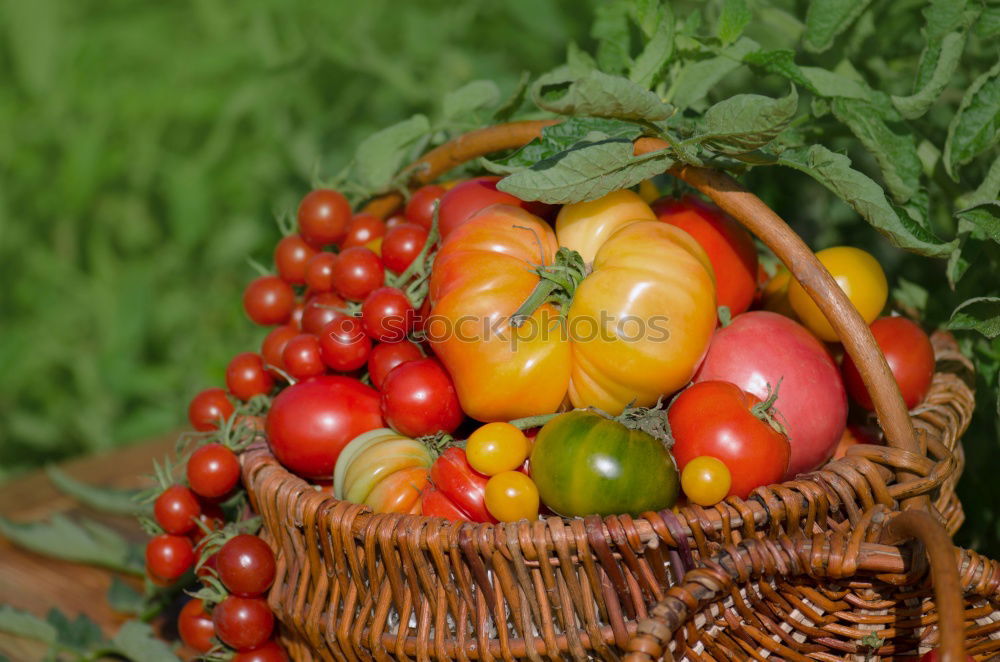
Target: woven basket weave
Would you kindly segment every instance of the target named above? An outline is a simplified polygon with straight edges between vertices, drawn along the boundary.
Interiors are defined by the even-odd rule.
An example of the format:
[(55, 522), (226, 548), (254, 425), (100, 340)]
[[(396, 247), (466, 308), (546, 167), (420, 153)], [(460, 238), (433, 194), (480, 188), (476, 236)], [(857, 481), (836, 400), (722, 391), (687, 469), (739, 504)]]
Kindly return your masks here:
[[(268, 600), (282, 624), (282, 637), (294, 660), (385, 659), (517, 659), (613, 657), (623, 652), (641, 619), (702, 559), (709, 559), (725, 546), (752, 539), (781, 540), (788, 536), (857, 530), (871, 520), (871, 513), (913, 509), (931, 514), (954, 532), (964, 518), (954, 488), (962, 467), (961, 438), (972, 413), (971, 366), (946, 334), (934, 334), (938, 370), (926, 400), (909, 413), (867, 326), (805, 244), (758, 199), (722, 173), (685, 167), (670, 171), (710, 196), (720, 207), (749, 228), (781, 258), (831, 320), (872, 394), (887, 446), (857, 444), (844, 458), (789, 482), (758, 489), (747, 499), (730, 498), (713, 508), (689, 507), (631, 518), (627, 515), (566, 520), (558, 518), (510, 524), (453, 524), (437, 518), (373, 513), (361, 506), (335, 500), (283, 469), (263, 446), (251, 447), (243, 456), (244, 479), (254, 507), (263, 519), (263, 534), (275, 548), (279, 572)], [(545, 122), (524, 122), (470, 133), (430, 152), (410, 169), (414, 186), (425, 183), (468, 159), (524, 144), (539, 133)], [(385, 216), (399, 206), (399, 196), (388, 196), (370, 203), (365, 210)], [(664, 144), (640, 138), (636, 152), (662, 148)], [(765, 601), (782, 599), (768, 592)]]

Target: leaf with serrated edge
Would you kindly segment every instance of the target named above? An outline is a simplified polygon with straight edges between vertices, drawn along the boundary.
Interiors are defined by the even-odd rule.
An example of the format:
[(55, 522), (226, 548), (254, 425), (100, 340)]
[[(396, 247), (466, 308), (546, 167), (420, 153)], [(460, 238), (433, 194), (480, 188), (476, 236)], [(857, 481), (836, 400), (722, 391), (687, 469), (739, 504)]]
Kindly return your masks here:
[(122, 515), (134, 515), (145, 512), (150, 512), (150, 508), (146, 505), (137, 503), (135, 498), (139, 491), (97, 487), (77, 480), (54, 466), (48, 466), (46, 470), (47, 475), (55, 486), (61, 491), (93, 509), (108, 513)]
[(52, 645), (57, 641), (58, 634), (56, 628), (51, 624), (31, 613), (17, 609), (9, 605), (0, 605), (0, 631)]
[(623, 72), (627, 69), (631, 61), (629, 53), (631, 49), (627, 11), (629, 6), (623, 2), (602, 2), (595, 6), (591, 35), (598, 43), (596, 57), (597, 63), (602, 70), (616, 73)]
[(936, 51), (936, 62), (930, 77), (916, 93), (907, 97), (893, 96), (891, 101), (903, 117), (907, 119), (914, 119), (923, 115), (932, 104), (936, 101), (950, 81), (958, 65), (965, 46), (966, 36), (964, 32), (954, 32), (944, 37)]
[(716, 28), (716, 35), (724, 45), (731, 43), (739, 37), (753, 16), (746, 0), (724, 0), (722, 10)]
[(761, 148), (771, 142), (789, 123), (796, 113), (798, 96), (794, 85), (788, 95), (778, 99), (757, 95), (747, 94), (735, 95), (714, 105), (707, 110), (698, 126), (699, 135), (685, 142), (700, 142), (718, 152), (728, 154), (741, 154)]
[(857, 17), (867, 8), (872, 0), (811, 0), (806, 17), (806, 29), (802, 40), (806, 50), (813, 52), (822, 52), (826, 50), (832, 45), (835, 38), (850, 26)]
[(992, 339), (1000, 336), (1000, 297), (977, 297), (965, 301), (954, 310), (946, 326), (950, 330), (971, 330), (978, 331), (986, 337)]
[(669, 62), (673, 53), (674, 37), (674, 17), (670, 4), (663, 4), (660, 19), (651, 38), (631, 66), (629, 73), (630, 80), (645, 88), (650, 88), (658, 83), (665, 67)]
[(571, 148), (582, 141), (593, 142), (614, 138), (633, 140), (642, 134), (642, 129), (635, 124), (619, 120), (587, 117), (571, 117), (559, 123), (545, 127), (540, 137), (535, 139), (508, 157), (492, 164), (492, 171), (508, 174), (522, 168), (529, 167), (542, 160), (553, 157)]
[(137, 620), (130, 620), (123, 624), (121, 628), (111, 643), (124, 656), (137, 662), (179, 662), (180, 658), (174, 653), (166, 642), (156, 637), (150, 625)]
[(950, 124), (944, 150), (944, 166), (949, 175), (957, 181), (956, 167), (964, 164), (996, 143), (1000, 135), (1000, 61), (991, 69), (978, 77), (967, 90), (959, 107)]
[(462, 87), (447, 94), (443, 100), (443, 111), (446, 118), (453, 119), (469, 114), (482, 108), (494, 106), (499, 102), (500, 94), (499, 88), (493, 81), (485, 80), (476, 80), (470, 82)]
[(370, 136), (360, 143), (355, 154), (355, 171), (361, 185), (372, 192), (379, 192), (388, 188), (411, 148), (431, 130), (427, 117), (419, 114), (386, 128)]
[(972, 207), (957, 212), (956, 217), (964, 220), (982, 231), (984, 235), (996, 243), (1000, 243), (1000, 201), (994, 200), (980, 203)]
[(557, 114), (654, 121), (668, 118), (673, 112), (672, 106), (664, 102), (654, 93), (625, 78), (611, 75), (595, 70), (578, 77), (572, 74), (567, 67), (561, 67), (539, 78), (532, 89), (532, 96), (536, 104), (541, 108)]
[(743, 37), (733, 44), (727, 47), (716, 57), (687, 64), (675, 78), (669, 100), (679, 108), (689, 108), (704, 99), (710, 90), (716, 86), (725, 76), (740, 67), (742, 59), (750, 53), (758, 49), (758, 44), (747, 37)]

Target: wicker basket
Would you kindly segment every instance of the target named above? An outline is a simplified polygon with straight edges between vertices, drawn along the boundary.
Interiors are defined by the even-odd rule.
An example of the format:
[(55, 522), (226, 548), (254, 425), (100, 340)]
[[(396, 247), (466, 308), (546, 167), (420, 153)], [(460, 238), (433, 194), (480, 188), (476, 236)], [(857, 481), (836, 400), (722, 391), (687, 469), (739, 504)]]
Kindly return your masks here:
[[(871, 391), (887, 446), (852, 446), (846, 457), (787, 483), (757, 489), (748, 499), (730, 498), (713, 508), (685, 507), (679, 511), (568, 520), (557, 518), (510, 524), (455, 524), (436, 518), (372, 513), (362, 506), (335, 500), (283, 469), (263, 446), (243, 453), (244, 480), (254, 506), (263, 519), (263, 534), (275, 548), (279, 572), (268, 600), (282, 624), (282, 638), (295, 660), (384, 659), (517, 659), (614, 657), (624, 650), (638, 623), (702, 559), (709, 559), (725, 546), (753, 539), (778, 541), (787, 536), (828, 532), (842, 537), (867, 526), (873, 512), (924, 511), (956, 530), (963, 517), (954, 489), (963, 461), (958, 441), (972, 413), (971, 366), (945, 334), (933, 337), (939, 366), (928, 397), (909, 413), (867, 326), (808, 247), (767, 206), (724, 174), (682, 166), (670, 172), (690, 183), (751, 230), (781, 258), (833, 323)], [(468, 159), (522, 145), (537, 135), (546, 122), (523, 122), (472, 132), (432, 151), (410, 168), (414, 185), (426, 183)], [(365, 210), (385, 216), (400, 204), (399, 196), (388, 196), (370, 203)], [(637, 153), (662, 148), (664, 143), (640, 138)], [(766, 591), (763, 600), (781, 602), (782, 596)]]

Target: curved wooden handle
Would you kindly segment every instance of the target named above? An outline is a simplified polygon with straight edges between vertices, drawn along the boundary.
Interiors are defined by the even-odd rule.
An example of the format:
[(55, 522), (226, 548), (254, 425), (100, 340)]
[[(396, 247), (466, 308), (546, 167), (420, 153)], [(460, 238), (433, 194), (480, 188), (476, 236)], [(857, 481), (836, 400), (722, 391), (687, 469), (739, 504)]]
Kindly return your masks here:
[[(758, 197), (747, 191), (728, 175), (715, 170), (678, 165), (668, 171), (708, 196), (721, 208), (759, 237), (789, 269), (827, 318), (842, 340), (845, 349), (854, 361), (870, 394), (889, 446), (922, 455), (902, 396), (886, 361), (866, 323), (830, 274), (796, 233)], [(408, 168), (414, 185), (427, 183), (464, 162), (493, 152), (520, 147), (539, 135), (544, 127), (559, 122), (557, 120), (508, 123), (470, 132), (432, 150)], [(364, 211), (385, 217), (397, 207), (403, 199), (397, 194), (391, 194), (369, 202)], [(668, 143), (658, 139), (642, 138), (636, 142), (635, 152), (642, 154), (666, 148)], [(915, 496), (904, 503), (906, 507), (926, 507), (928, 496)], [(900, 483), (918, 479), (914, 474), (903, 472), (897, 477)]]

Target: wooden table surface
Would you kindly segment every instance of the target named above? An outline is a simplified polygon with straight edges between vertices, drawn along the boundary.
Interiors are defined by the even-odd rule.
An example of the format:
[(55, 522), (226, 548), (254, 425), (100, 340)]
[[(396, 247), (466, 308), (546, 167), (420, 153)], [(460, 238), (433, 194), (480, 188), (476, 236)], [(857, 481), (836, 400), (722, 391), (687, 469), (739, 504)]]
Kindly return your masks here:
[[(29, 611), (44, 617), (53, 606), (71, 617), (83, 613), (100, 625), (107, 635), (113, 634), (128, 616), (112, 611), (105, 598), (114, 573), (93, 567), (51, 559), (16, 548), (0, 536), (0, 603)], [(147, 537), (133, 518), (111, 516), (88, 509), (58, 490), (43, 472), (35, 472), (0, 485), (0, 515), (15, 521), (29, 521), (43, 519), (58, 513), (69, 516), (82, 515), (98, 520), (119, 532), (129, 540), (142, 541)], [(123, 487), (147, 486), (145, 476), (152, 471), (152, 458), (159, 458), (172, 451), (175, 437), (169, 437), (126, 447), (109, 453), (78, 459), (59, 466), (68, 474), (82, 481), (96, 485)], [(45, 649), (32, 642), (0, 633), (0, 653), (15, 662), (26, 662), (40, 659)], [(121, 576), (140, 591), (141, 581)]]

